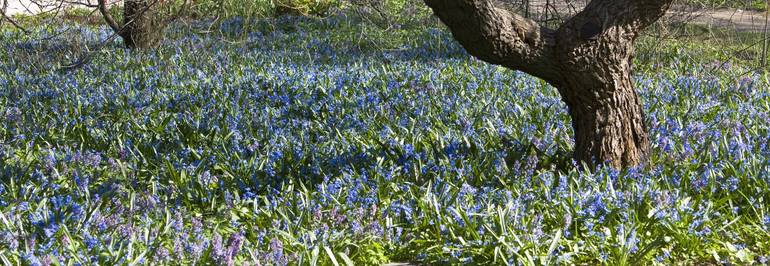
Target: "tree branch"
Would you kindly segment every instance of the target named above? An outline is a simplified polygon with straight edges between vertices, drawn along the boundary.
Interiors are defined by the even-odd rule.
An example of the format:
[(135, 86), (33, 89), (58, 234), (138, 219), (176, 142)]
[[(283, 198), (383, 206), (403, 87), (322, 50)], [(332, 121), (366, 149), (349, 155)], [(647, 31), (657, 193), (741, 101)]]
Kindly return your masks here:
[[(115, 39), (119, 36), (123, 38), (122, 34), (126, 27), (134, 23), (135, 19), (126, 22), (123, 26), (118, 28), (117, 30), (111, 25), (114, 31), (112, 35), (105, 40), (100, 43), (94, 51), (86, 54), (86, 56), (71, 64), (63, 66), (58, 70), (64, 72), (79, 68), (90, 62), (94, 54), (94, 52), (99, 50), (105, 46), (106, 44)], [(99, 8), (102, 13), (107, 15), (104, 16), (106, 21), (109, 15), (106, 11), (106, 7), (105, 0), (99, 0)], [(160, 0), (156, 0), (142, 9), (139, 13), (141, 15), (148, 11), (156, 4), (160, 2)], [(110, 15), (109, 19), (113, 24), (117, 25)]]
[(646, 28), (652, 24), (665, 14), (673, 0), (593, 0), (580, 12), (564, 23), (559, 27), (557, 35), (560, 40), (565, 39), (573, 39), (576, 37), (583, 40), (592, 40), (599, 39), (604, 33), (613, 32), (622, 35), (629, 35), (633, 40)]
[[(641, 31), (656, 21), (665, 14), (673, 0), (593, 0), (580, 12), (565, 22), (555, 31), (538, 25), (535, 21), (495, 6), (494, 0), (424, 0), (427, 5), (432, 8), (435, 14), (450, 30), (455, 38), (465, 49), (468, 53), (484, 61), (523, 71), (552, 83), (560, 78), (559, 69), (566, 58), (574, 58), (578, 53), (585, 56), (582, 58), (591, 59), (588, 53), (597, 50), (595, 41), (603, 41), (616, 42), (625, 39), (625, 43), (632, 44)], [(631, 45), (620, 51), (618, 59), (625, 59), (631, 56), (633, 49)], [(574, 66), (585, 65), (586, 62), (572, 62)]]
[(520, 70), (549, 81), (556, 77), (552, 71), (551, 62), (553, 46), (555, 42), (553, 30), (538, 25), (535, 21), (497, 7), (491, 0), (425, 0), (425, 2), (445, 25), (449, 28), (453, 35), (468, 53), (484, 61), (513, 69)]
[(7, 8), (7, 0), (0, 0), (0, 14), (2, 14), (2, 17), (0, 17), (0, 28), (2, 25), (3, 21), (5, 17), (5, 15)]
[[(581, 72), (588, 68), (598, 60), (611, 61), (616, 65), (630, 68), (627, 63), (633, 55), (634, 50), (633, 43), (645, 28), (651, 25), (666, 13), (673, 0), (592, 0), (583, 10), (563, 23), (556, 32), (556, 55), (559, 66), (563, 69), (575, 70)], [(613, 71), (624, 71), (618, 69)]]
[(25, 28), (18, 23), (12, 18), (8, 15), (6, 13), (4, 9), (3, 12), (0, 12), (2, 15), (0, 18), (0, 25), (1, 25), (3, 20), (7, 20), (12, 25), (19, 30), (26, 34), (30, 34), (30, 31)]
[(123, 28), (123, 26), (119, 25), (114, 19), (109, 12), (106, 2), (106, 0), (98, 0), (98, 4), (99, 10), (103, 17), (105, 21), (116, 33), (120, 34)]

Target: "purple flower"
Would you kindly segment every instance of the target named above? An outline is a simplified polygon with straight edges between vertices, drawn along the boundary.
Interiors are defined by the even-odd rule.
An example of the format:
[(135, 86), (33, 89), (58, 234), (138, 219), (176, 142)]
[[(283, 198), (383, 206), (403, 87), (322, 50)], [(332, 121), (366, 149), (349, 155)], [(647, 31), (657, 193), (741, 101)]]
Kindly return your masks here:
[(267, 259), (277, 265), (285, 265), (288, 263), (287, 259), (284, 254), (283, 243), (277, 238), (272, 238), (269, 245), (270, 251), (269, 256)]
[(478, 190), (474, 187), (465, 183), (463, 183), (457, 197), (460, 198), (462, 198), (466, 196), (471, 196), (471, 197), (475, 196)]
[(243, 243), (243, 234), (241, 233), (232, 233), (228, 240), (227, 256), (224, 264), (230, 266), (234, 265), (234, 260), (235, 256), (237, 256), (240, 251), (241, 247)]
[(638, 245), (637, 245), (640, 241), (641, 240), (637, 238), (636, 234), (636, 230), (632, 230), (630, 234), (628, 235), (625, 246), (630, 253), (636, 253), (638, 250)]
[(156, 262), (164, 262), (170, 259), (170, 253), (168, 249), (162, 246), (161, 246), (156, 249), (155, 254), (152, 259)]
[(49, 225), (44, 228), (44, 233), (47, 238), (50, 238), (54, 236), (59, 229), (59, 227), (58, 225), (54, 223), (50, 223)]
[(84, 238), (84, 243), (89, 250), (92, 250), (100, 245), (100, 243), (98, 239), (93, 237), (89, 234), (86, 234)]
[(212, 257), (215, 261), (220, 262), (224, 260), (225, 254), (226, 252), (223, 246), (223, 242), (222, 237), (220, 234), (215, 232), (212, 239), (211, 250)]
[(41, 266), (43, 265), (40, 261), (38, 257), (37, 257), (32, 253), (27, 253), (23, 255), (22, 259), (25, 263), (26, 264), (30, 266)]
[(12, 250), (16, 250), (19, 246), (18, 239), (12, 232), (7, 231), (3, 231), (0, 235), (0, 244), (4, 244)]

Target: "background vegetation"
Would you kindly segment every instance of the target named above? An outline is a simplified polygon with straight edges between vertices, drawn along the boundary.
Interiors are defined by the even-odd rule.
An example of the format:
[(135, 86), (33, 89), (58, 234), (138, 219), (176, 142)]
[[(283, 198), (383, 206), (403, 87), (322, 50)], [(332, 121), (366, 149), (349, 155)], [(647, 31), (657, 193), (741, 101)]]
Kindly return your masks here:
[(704, 7), (715, 8), (740, 8), (750, 10), (767, 10), (767, 0), (687, 0), (693, 5), (699, 5)]

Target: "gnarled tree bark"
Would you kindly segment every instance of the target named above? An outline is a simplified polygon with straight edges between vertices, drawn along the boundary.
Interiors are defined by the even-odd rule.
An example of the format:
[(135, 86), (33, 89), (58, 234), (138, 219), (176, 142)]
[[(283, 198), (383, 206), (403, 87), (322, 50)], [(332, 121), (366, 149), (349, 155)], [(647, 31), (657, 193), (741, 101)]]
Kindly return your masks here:
[(649, 155), (649, 141), (641, 102), (634, 89), (631, 73), (631, 67), (634, 50), (633, 44), (641, 31), (664, 15), (673, 0), (593, 0), (583, 10), (554, 30), (542, 27), (532, 20), (496, 7), (492, 0), (425, 0), (426, 3), (450, 30), (455, 38), (470, 54), (484, 61), (527, 73), (540, 78), (556, 87), (568, 107), (575, 133), (575, 159), (591, 165), (604, 164), (619, 168), (639, 165), (645, 162)]

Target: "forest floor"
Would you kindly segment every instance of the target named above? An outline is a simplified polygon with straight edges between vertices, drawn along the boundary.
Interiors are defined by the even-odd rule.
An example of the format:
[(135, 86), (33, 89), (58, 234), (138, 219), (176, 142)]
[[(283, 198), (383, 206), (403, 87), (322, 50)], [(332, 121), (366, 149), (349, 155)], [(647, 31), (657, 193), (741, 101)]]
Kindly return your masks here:
[[(603, 264), (766, 265), (770, 260), (770, 85), (760, 46), (745, 45), (765, 38), (758, 34), (690, 24), (682, 29), (714, 33), (693, 38), (661, 38), (654, 33), (689, 17), (674, 13), (638, 39), (633, 67), (635, 88), (643, 104), (651, 143), (648, 166), (620, 171), (606, 167), (591, 170), (572, 164), (573, 142), (570, 115), (557, 90), (538, 78), (477, 60), (469, 55), (427, 12), (397, 21), (399, 26), (385, 29), (361, 24), (365, 18), (351, 12), (316, 18), (286, 16), (252, 21), (236, 15), (169, 25), (163, 44), (152, 51), (136, 52), (125, 49), (121, 39), (105, 42), (114, 32), (103, 24), (77, 23), (46, 24), (19, 16), (29, 33), (4, 25), (0, 29), (0, 160), (0, 265), (81, 264), (102, 265), (147, 264), (155, 265), (308, 264), (380, 265), (391, 261), (425, 264)], [(62, 70), (78, 58), (93, 58), (79, 69)]]

